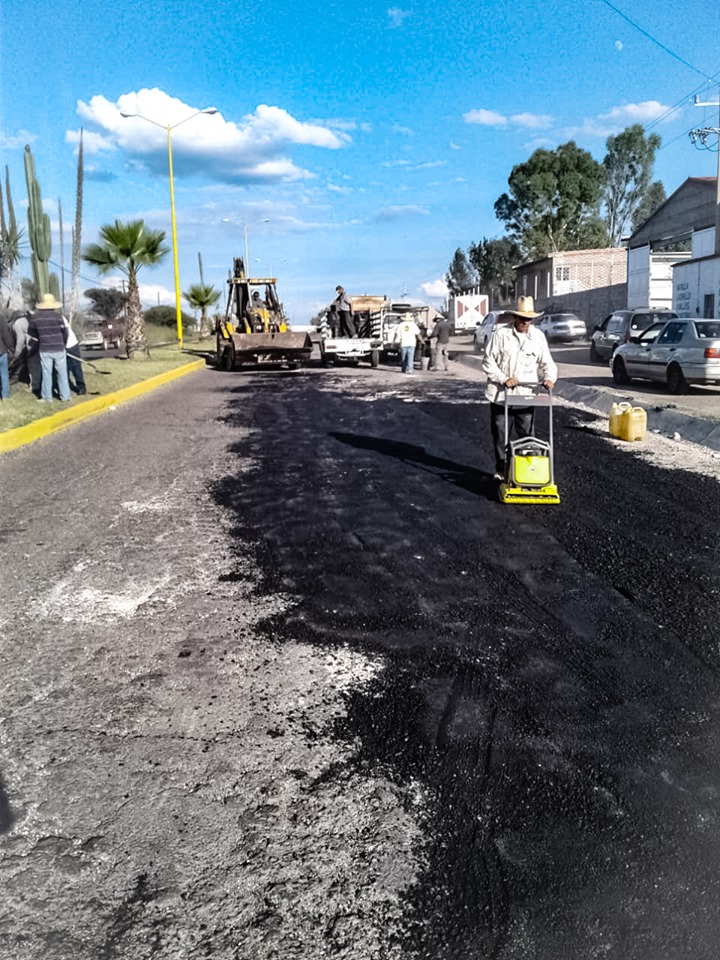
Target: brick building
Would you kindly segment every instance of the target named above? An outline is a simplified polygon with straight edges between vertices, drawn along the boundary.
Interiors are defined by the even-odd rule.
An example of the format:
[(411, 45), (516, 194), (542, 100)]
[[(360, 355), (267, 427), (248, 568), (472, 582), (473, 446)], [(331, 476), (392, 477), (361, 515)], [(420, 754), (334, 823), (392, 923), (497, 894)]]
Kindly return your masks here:
[(515, 267), (517, 296), (529, 295), (534, 298), (537, 310), (549, 309), (574, 313), (587, 324), (590, 329), (615, 309), (624, 308), (627, 303), (627, 252), (625, 248), (604, 248), (550, 253), (547, 257)]

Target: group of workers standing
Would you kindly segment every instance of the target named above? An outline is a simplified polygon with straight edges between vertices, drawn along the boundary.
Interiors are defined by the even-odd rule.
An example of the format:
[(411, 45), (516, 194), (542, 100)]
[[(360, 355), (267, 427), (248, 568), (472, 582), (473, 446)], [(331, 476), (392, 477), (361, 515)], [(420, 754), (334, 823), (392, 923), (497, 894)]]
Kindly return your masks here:
[(32, 391), (41, 401), (52, 402), (55, 392), (62, 403), (71, 400), (71, 386), (79, 396), (86, 393), (78, 340), (67, 319), (62, 315), (62, 307), (52, 294), (45, 294), (32, 314), (17, 312), (8, 323), (4, 318), (0, 322), (0, 399), (7, 399), (10, 395), (10, 376), (14, 375), (29, 382)]
[[(448, 320), (440, 319), (428, 337), (411, 317), (396, 324), (393, 341), (399, 345), (401, 369), (403, 373), (412, 373), (416, 348), (422, 350), (428, 340), (431, 345), (431, 362), (428, 370), (439, 370), (441, 363), (447, 372), (449, 356), (448, 352), (449, 340), (453, 325)], [(336, 296), (328, 308), (327, 322), (333, 337), (357, 338), (359, 334), (354, 318), (352, 303), (342, 286), (338, 285), (336, 289)]]

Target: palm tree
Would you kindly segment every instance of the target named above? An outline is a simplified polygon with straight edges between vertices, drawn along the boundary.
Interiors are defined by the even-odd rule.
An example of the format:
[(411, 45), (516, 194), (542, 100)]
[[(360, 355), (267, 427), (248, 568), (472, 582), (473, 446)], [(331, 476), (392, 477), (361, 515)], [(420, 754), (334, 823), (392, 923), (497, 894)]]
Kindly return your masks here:
[(140, 267), (157, 265), (170, 250), (163, 246), (165, 232), (161, 230), (148, 230), (142, 220), (122, 222), (117, 219), (114, 224), (106, 224), (99, 230), (102, 243), (88, 245), (83, 254), (83, 259), (96, 267), (100, 274), (108, 274), (118, 269), (128, 277), (127, 305), (126, 344), (128, 359), (132, 359), (135, 353), (145, 346), (144, 325), (137, 275)]
[(183, 298), (195, 309), (201, 309), (200, 339), (207, 339), (210, 335), (207, 317), (207, 308), (214, 305), (220, 297), (220, 293), (213, 286), (202, 283), (191, 285), (188, 291), (182, 294)]

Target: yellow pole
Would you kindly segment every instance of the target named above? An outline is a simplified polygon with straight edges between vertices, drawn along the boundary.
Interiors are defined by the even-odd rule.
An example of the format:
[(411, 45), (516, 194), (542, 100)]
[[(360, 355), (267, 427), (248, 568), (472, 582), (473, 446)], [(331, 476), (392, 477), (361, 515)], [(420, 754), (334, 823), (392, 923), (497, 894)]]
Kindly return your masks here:
[(173, 247), (175, 290), (177, 335), (180, 349), (183, 349), (183, 334), (178, 256), (174, 191), (171, 136), (171, 127), (167, 126), (168, 152), (168, 158), (170, 193), (172, 239)]

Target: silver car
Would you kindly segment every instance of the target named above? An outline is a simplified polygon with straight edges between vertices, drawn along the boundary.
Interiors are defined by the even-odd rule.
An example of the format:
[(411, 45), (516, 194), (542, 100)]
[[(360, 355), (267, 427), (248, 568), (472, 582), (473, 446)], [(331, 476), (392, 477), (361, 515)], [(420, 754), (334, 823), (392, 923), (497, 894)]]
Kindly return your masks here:
[(666, 322), (653, 324), (638, 336), (632, 337), (629, 342), (618, 346), (610, 362), (613, 378), (616, 384), (626, 385), (634, 378), (647, 379), (667, 384), (669, 391), (674, 394), (686, 393), (689, 384), (720, 383), (720, 320), (713, 320), (677, 317)]
[(553, 314), (545, 314), (536, 319), (535, 323), (544, 334), (549, 342), (573, 342), (587, 339), (587, 331), (586, 324), (573, 313), (555, 313)]
[(475, 353), (484, 353), (491, 338), (500, 319), (503, 315), (503, 311), (491, 311), (485, 316), (483, 320), (477, 323), (475, 329), (473, 339), (473, 347)]

